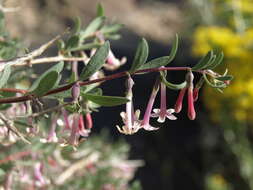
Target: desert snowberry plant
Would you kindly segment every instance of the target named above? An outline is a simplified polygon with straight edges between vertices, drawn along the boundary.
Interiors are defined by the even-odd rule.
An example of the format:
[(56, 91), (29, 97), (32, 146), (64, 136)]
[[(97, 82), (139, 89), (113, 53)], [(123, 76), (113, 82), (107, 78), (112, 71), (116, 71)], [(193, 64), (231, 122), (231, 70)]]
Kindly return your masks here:
[[(73, 180), (73, 176), (79, 177), (85, 174), (80, 171), (80, 167), (86, 168), (88, 173), (109, 176), (117, 175), (122, 180), (115, 182), (110, 180), (103, 183), (96, 183), (98, 189), (114, 189), (117, 183), (117, 189), (128, 189), (127, 182), (131, 177), (136, 167), (142, 164), (138, 161), (127, 162), (124, 157), (118, 157), (116, 162), (109, 162), (103, 154), (95, 149), (91, 151), (89, 147), (93, 141), (88, 140), (93, 127), (93, 111), (99, 111), (100, 106), (115, 106), (124, 105), (125, 110), (120, 113), (123, 125), (115, 124), (116, 128), (121, 134), (132, 135), (140, 130), (152, 131), (160, 129), (155, 126), (151, 126), (150, 121), (153, 117), (162, 124), (166, 119), (177, 120), (176, 114), (182, 110), (184, 96), (187, 96), (188, 110), (188, 118), (193, 121), (197, 116), (197, 110), (193, 107), (198, 98), (199, 89), (206, 83), (219, 91), (226, 88), (232, 78), (227, 72), (221, 75), (212, 70), (221, 63), (223, 58), (223, 53), (218, 51), (211, 51), (205, 56), (193, 67), (169, 67), (168, 64), (174, 60), (178, 47), (178, 35), (173, 41), (170, 55), (161, 57), (148, 61), (149, 47), (145, 39), (140, 40), (132, 63), (129, 70), (117, 73), (118, 68), (126, 63), (126, 57), (118, 58), (111, 49), (109, 40), (117, 38), (122, 25), (107, 22), (104, 16), (102, 7), (98, 5), (98, 16), (87, 26), (82, 28), (80, 19), (76, 19), (74, 29), (56, 37), (33, 51), (20, 56), (18, 43), (14, 43), (8, 36), (4, 36), (5, 44), (1, 47), (0, 78), (0, 143), (4, 150), (16, 143), (21, 149), (15, 154), (9, 149), (10, 157), (1, 158), (0, 163), (6, 168), (0, 171), (0, 176), (6, 189), (16, 188), (25, 189), (28, 185), (32, 189), (61, 188), (63, 184), (69, 183), (77, 186), (82, 184), (83, 182)], [(135, 82), (133, 77), (137, 74), (148, 74), (152, 72), (157, 72), (157, 79), (150, 85), (151, 91), (150, 97), (145, 110), (135, 110), (133, 99)], [(125, 77), (125, 95), (117, 96), (103, 95), (102, 90), (99, 86), (103, 82)], [(167, 71), (180, 71), (185, 71), (185, 76), (180, 84), (174, 84), (167, 81)], [(168, 107), (166, 101), (167, 90), (178, 90), (178, 97), (173, 108)], [(39, 76), (33, 73), (33, 65), (46, 63), (53, 63), (54, 65)], [(55, 43), (58, 43), (58, 55), (51, 57), (43, 57), (44, 52)], [(71, 151), (80, 147), (85, 147), (86, 151), (71, 152), (68, 156), (63, 150)], [(154, 108), (154, 102), (160, 93), (160, 108)], [(108, 163), (111, 169), (108, 173), (100, 162)], [(26, 164), (19, 159), (29, 156), (30, 162)], [(54, 102), (54, 106), (49, 106), (45, 103), (49, 99)], [(110, 75), (104, 75), (105, 70), (115, 71)], [(22, 85), (28, 81), (33, 81), (31, 85)], [(63, 72), (70, 76), (63, 76)], [(197, 72), (199, 77), (194, 78)], [(112, 173), (115, 169), (119, 172)], [(102, 148), (98, 144), (97, 149)]]

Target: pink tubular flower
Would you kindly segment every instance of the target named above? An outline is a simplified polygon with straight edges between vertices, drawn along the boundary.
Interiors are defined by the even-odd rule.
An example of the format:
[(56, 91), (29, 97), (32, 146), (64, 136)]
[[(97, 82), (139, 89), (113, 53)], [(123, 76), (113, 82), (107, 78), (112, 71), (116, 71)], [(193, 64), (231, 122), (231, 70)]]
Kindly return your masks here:
[(159, 89), (159, 85), (158, 80), (157, 80), (150, 96), (150, 98), (148, 102), (144, 116), (142, 122), (141, 120), (141, 125), (140, 127), (146, 130), (150, 131), (154, 130), (158, 130), (160, 128), (156, 128), (150, 125), (149, 123), (151, 115), (151, 113), (155, 99)]
[(80, 136), (79, 131), (79, 114), (75, 113), (73, 116), (73, 121), (71, 127), (71, 134), (69, 138), (68, 142), (70, 145), (77, 146), (78, 144), (78, 140)]
[(90, 113), (86, 113), (85, 118), (86, 123), (85, 121), (86, 129), (91, 129), (93, 127), (93, 123), (92, 118)]
[(160, 105), (160, 109), (153, 109), (154, 114), (151, 114), (151, 117), (158, 117), (158, 122), (163, 123), (165, 121), (166, 117), (171, 120), (175, 120), (177, 119), (172, 113), (176, 112), (175, 111), (174, 109), (168, 109), (167, 111), (166, 96), (166, 86), (165, 84), (161, 82), (160, 86), (161, 86), (160, 92), (161, 92), (160, 98), (161, 96)]
[(121, 66), (126, 63), (126, 57), (123, 57), (121, 60), (117, 59), (111, 50), (109, 50), (109, 52), (108, 56), (106, 60), (106, 63), (104, 65), (105, 69), (110, 70), (115, 70), (119, 68)]
[(126, 85), (127, 89), (126, 96), (129, 100), (130, 101), (126, 103), (126, 112), (121, 112), (120, 115), (125, 125), (121, 128), (118, 125), (116, 126), (119, 132), (124, 134), (129, 135), (136, 133), (140, 128), (140, 123), (138, 119), (140, 113), (138, 109), (134, 114), (133, 102), (132, 97), (133, 97), (132, 93), (132, 89), (134, 84), (134, 82), (129, 74)]
[(198, 100), (197, 99), (198, 93), (198, 89), (200, 88), (196, 88), (194, 90), (194, 86), (193, 83), (194, 76), (190, 70), (186, 75), (186, 78), (187, 86), (182, 89), (181, 90), (177, 99), (175, 106), (175, 112), (178, 113), (180, 112), (182, 108), (182, 104), (183, 100), (186, 90), (188, 91), (188, 116), (190, 120), (194, 120), (196, 116), (196, 114), (194, 106), (194, 101)]
[(50, 183), (49, 182), (49, 181), (44, 178), (42, 173), (43, 171), (43, 164), (39, 162), (40, 163), (36, 163), (34, 166), (34, 171), (35, 185), (39, 187), (42, 187)]
[(193, 87), (194, 89), (193, 85), (193, 81), (194, 77), (191, 71), (190, 73), (189, 71), (188, 76), (188, 82), (187, 80), (188, 86), (188, 116), (190, 120), (194, 120), (196, 116), (196, 114), (194, 106)]
[(73, 102), (77, 102), (80, 95), (80, 86), (78, 82), (76, 82), (72, 87), (71, 92), (73, 100)]
[(198, 100), (199, 88), (197, 88), (197, 87), (193, 89), (193, 96), (194, 102)]
[(175, 113), (179, 113), (182, 109), (182, 104), (185, 93), (187, 89), (187, 87), (181, 89), (177, 99), (174, 107), (175, 111)]

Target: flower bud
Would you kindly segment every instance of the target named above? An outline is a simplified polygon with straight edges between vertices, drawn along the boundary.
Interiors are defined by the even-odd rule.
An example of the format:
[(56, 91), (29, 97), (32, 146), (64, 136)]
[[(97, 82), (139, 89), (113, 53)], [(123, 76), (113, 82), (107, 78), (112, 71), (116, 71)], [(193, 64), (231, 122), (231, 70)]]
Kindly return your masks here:
[(80, 95), (80, 86), (78, 82), (76, 82), (72, 87), (72, 92), (71, 90), (72, 97), (74, 102), (78, 101), (78, 99)]
[[(190, 120), (194, 120), (196, 116), (196, 114), (194, 106), (194, 101), (193, 90), (194, 86), (193, 88), (193, 82), (192, 82), (188, 84), (188, 116)], [(193, 81), (192, 79), (191, 81)]]
[(197, 101), (199, 92), (199, 88), (194, 88), (193, 92), (193, 96), (194, 102)]
[(85, 116), (86, 121), (85, 125), (86, 123), (85, 127), (86, 125), (86, 129), (91, 129), (93, 125), (93, 123), (92, 118), (90, 113), (87, 113)]
[(174, 107), (175, 111), (175, 113), (179, 113), (180, 112), (182, 108), (182, 104), (185, 93), (187, 89), (186, 86), (185, 88), (181, 89), (177, 99)]

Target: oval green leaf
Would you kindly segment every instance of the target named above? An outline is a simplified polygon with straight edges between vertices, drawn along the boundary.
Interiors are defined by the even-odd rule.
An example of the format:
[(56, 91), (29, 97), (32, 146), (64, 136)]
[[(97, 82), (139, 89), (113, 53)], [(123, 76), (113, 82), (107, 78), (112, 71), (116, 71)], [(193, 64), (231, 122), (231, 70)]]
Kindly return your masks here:
[(61, 62), (57, 63), (57, 64), (53, 66), (45, 72), (38, 78), (34, 81), (36, 82), (33, 82), (32, 86), (29, 88), (29, 92), (31, 92), (35, 90), (39, 84), (42, 79), (49, 73), (53, 71), (57, 72), (58, 74), (62, 71), (64, 66), (64, 62)]
[(124, 97), (112, 96), (105, 96), (97, 95), (86, 93), (87, 94), (82, 94), (82, 96), (86, 98), (88, 100), (99, 105), (104, 106), (110, 107), (113, 106), (121, 105), (126, 103), (130, 100)]
[(133, 63), (129, 71), (131, 73), (133, 73), (141, 67), (146, 61), (149, 53), (149, 49), (147, 41), (143, 38), (142, 38), (137, 48)]
[(169, 62), (170, 58), (169, 56), (165, 56), (163, 57), (157, 58), (150, 61), (140, 67), (140, 69), (148, 69), (157, 68), (162, 66), (166, 66)]
[(103, 66), (103, 64), (104, 64), (109, 52), (110, 46), (110, 45), (108, 41), (101, 46), (91, 58), (87, 65), (86, 65), (82, 71), (81, 75), (80, 76), (80, 80), (85, 80), (89, 78), (93, 74)]
[(11, 66), (9, 65), (7, 65), (4, 70), (0, 73), (0, 88), (2, 88), (7, 82), (10, 76), (11, 72)]
[(42, 96), (52, 89), (54, 87), (58, 80), (59, 75), (58, 72), (54, 71), (52, 71), (48, 73), (42, 78), (41, 79), (36, 87), (31, 93), (36, 95), (37, 96)]

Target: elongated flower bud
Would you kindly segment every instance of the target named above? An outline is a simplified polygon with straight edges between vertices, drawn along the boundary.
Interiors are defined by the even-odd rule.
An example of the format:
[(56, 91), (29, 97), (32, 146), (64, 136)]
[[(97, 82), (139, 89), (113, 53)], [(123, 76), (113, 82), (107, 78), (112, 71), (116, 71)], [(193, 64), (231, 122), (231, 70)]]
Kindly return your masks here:
[(88, 113), (85, 115), (86, 123), (85, 121), (86, 126), (85, 124), (86, 128), (87, 129), (91, 129), (93, 125), (93, 123), (92, 118), (90, 113)]
[(194, 101), (193, 90), (194, 86), (193, 84), (194, 74), (193, 76), (192, 72), (188, 72), (190, 73), (187, 73), (187, 77), (188, 89), (188, 116), (190, 120), (194, 120), (196, 116), (196, 114), (194, 106)]
[(193, 96), (194, 102), (197, 101), (199, 92), (199, 88), (194, 88), (193, 91)]
[(182, 109), (182, 104), (185, 93), (187, 89), (186, 86), (185, 88), (181, 89), (177, 99), (174, 107), (175, 111), (175, 113), (179, 113)]
[(78, 101), (79, 95), (80, 97), (80, 86), (78, 82), (76, 83), (72, 86), (72, 92), (71, 90), (72, 97), (74, 102)]

